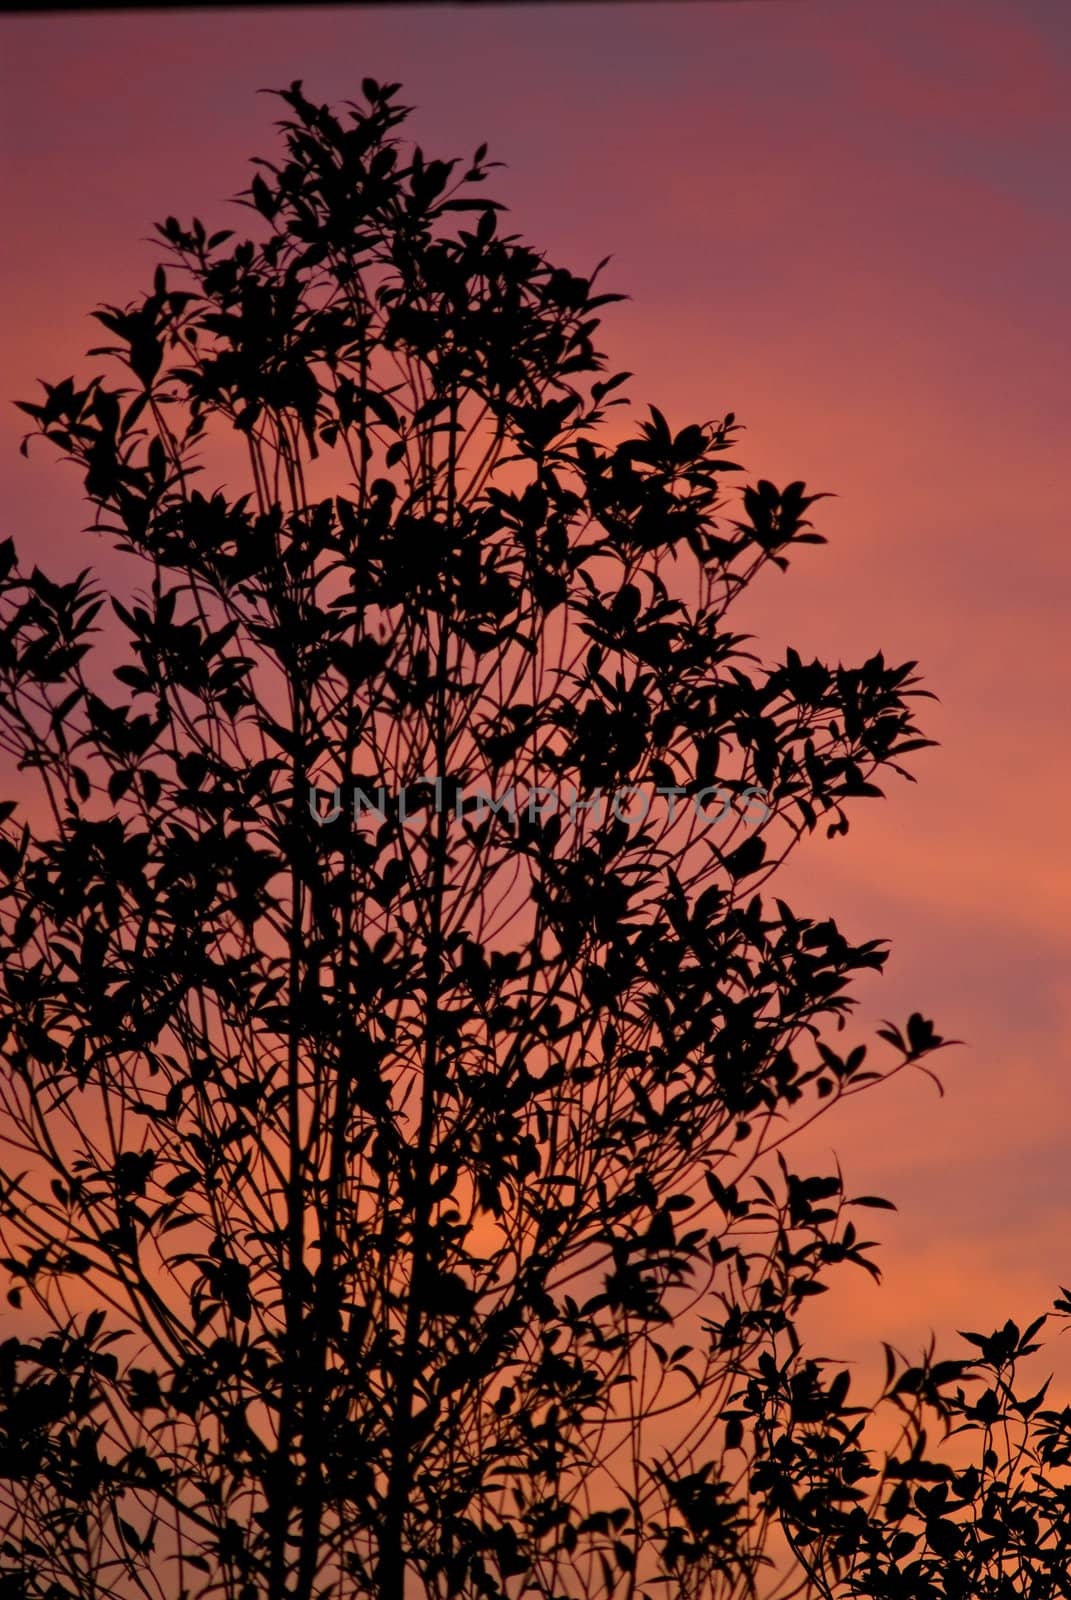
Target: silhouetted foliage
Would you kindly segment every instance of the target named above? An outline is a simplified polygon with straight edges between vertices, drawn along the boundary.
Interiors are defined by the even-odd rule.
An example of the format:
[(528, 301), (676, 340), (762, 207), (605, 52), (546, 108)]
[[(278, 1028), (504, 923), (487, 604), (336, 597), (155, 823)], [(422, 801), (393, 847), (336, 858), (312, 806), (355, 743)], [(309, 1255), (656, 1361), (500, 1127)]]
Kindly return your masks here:
[[(483, 148), (463, 170), (400, 145), (397, 87), (365, 81), (363, 104), (332, 115), (289, 88), (281, 164), (260, 163), (245, 201), (258, 215), (256, 239), (165, 221), (166, 261), (139, 303), (99, 310), (122, 380), (61, 381), (23, 410), (81, 473), (100, 529), (138, 559), (147, 590), (111, 605), (129, 647), (125, 660), (91, 647), (104, 599), (88, 572), (59, 584), (3, 547), (0, 628), (3, 749), (40, 777), (43, 805), (26, 821), (8, 804), (1, 841), (3, 1256), (23, 1331), (0, 1346), (0, 1594), (7, 1600), (135, 1595), (311, 1600), (313, 1596), (753, 1595), (782, 1519), (797, 1548), (782, 1590), (821, 1582), (815, 1551), (864, 1572), (875, 1596), (965, 1592), (895, 1586), (889, 1574), (911, 1529), (939, 1559), (944, 1500), (897, 1502), (861, 1527), (840, 1509), (856, 1449), (844, 1383), (801, 1357), (793, 1318), (842, 1261), (876, 1271), (856, 1226), (840, 1173), (796, 1174), (782, 1152), (794, 1128), (943, 1043), (921, 1016), (886, 1032), (887, 1065), (833, 1047), (854, 973), (881, 967), (885, 952), (759, 893), (804, 832), (848, 830), (846, 806), (925, 741), (912, 722), (913, 664), (760, 663), (725, 623), (735, 593), (814, 534), (804, 485), (760, 482), (727, 501), (735, 418), (673, 428), (656, 408), (635, 428), (612, 426), (626, 374), (608, 375), (592, 340), (607, 295), (503, 233)], [(809, 1473), (821, 1487), (811, 1525), (786, 1485)], [(942, 1491), (980, 1505), (991, 1477)], [(726, 802), (716, 824), (695, 808), (716, 789)], [(354, 788), (381, 805), (354, 816)]]
[[(969, 1331), (961, 1336), (981, 1354), (969, 1358), (934, 1360), (932, 1349), (918, 1365), (907, 1364), (887, 1346), (887, 1383), (876, 1412), (895, 1407), (904, 1417), (898, 1446), (882, 1457), (865, 1443), (875, 1414), (857, 1407), (864, 1422), (848, 1427), (848, 1373), (844, 1371), (826, 1387), (815, 1369), (806, 1411), (790, 1392), (799, 1375), (782, 1379), (780, 1402), (770, 1386), (762, 1397), (752, 1391), (750, 1410), (771, 1446), (759, 1470), (763, 1486), (779, 1503), (796, 1554), (810, 1579), (808, 1592), (825, 1598), (863, 1596), (870, 1600), (1054, 1600), (1071, 1592), (1071, 1406), (1043, 1410), (1049, 1384), (1024, 1395), (1016, 1366), (1041, 1348), (1034, 1340), (1047, 1318), (1042, 1316), (1022, 1331), (1010, 1320), (987, 1336)], [(1071, 1314), (1071, 1294), (1065, 1288), (1054, 1306), (1066, 1322)]]

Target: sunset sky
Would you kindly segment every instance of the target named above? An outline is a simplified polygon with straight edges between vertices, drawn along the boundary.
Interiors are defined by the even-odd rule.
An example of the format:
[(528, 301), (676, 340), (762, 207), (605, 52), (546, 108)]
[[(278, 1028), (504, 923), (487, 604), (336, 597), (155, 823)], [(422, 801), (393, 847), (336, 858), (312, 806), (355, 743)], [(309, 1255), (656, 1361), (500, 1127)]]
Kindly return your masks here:
[[(880, 648), (890, 660), (915, 659), (939, 699), (919, 715), (941, 748), (911, 758), (918, 785), (892, 780), (886, 801), (859, 801), (847, 840), (809, 842), (776, 887), (801, 914), (834, 915), (850, 937), (892, 940), (887, 976), (857, 989), (865, 1031), (919, 1009), (966, 1046), (938, 1057), (946, 1098), (920, 1075), (861, 1097), (808, 1140), (815, 1164), (838, 1152), (850, 1191), (888, 1194), (899, 1214), (869, 1213), (883, 1243), (884, 1286), (851, 1275), (813, 1317), (839, 1355), (862, 1357), (884, 1336), (905, 1347), (1041, 1312), (1071, 1275), (1071, 1000), (1068, 923), (1071, 670), (1066, 646), (1071, 564), (1068, 518), (1071, 16), (1066, 0), (780, 0), (663, 4), (262, 9), (7, 18), (0, 24), (6, 399), (32, 398), (37, 377), (65, 377), (102, 332), (86, 313), (146, 289), (154, 258), (149, 225), (170, 213), (227, 225), (253, 154), (274, 155), (274, 103), (255, 92), (301, 78), (316, 101), (356, 96), (362, 75), (401, 82), (426, 152), (467, 157), (482, 140), (503, 163), (488, 190), (509, 205), (511, 228), (578, 272), (611, 255), (604, 286), (632, 297), (607, 311), (600, 341), (638, 408), (653, 400), (677, 427), (733, 411), (747, 427), (741, 457), (751, 473), (837, 493), (815, 509), (829, 545), (803, 550), (785, 576), (772, 575), (733, 616), (768, 660), (796, 650), (856, 663)], [(3, 522), (23, 556), (61, 577), (89, 564), (115, 571), (85, 523), (75, 475), (42, 446), (18, 456), (23, 416), (6, 403), (0, 415)]]

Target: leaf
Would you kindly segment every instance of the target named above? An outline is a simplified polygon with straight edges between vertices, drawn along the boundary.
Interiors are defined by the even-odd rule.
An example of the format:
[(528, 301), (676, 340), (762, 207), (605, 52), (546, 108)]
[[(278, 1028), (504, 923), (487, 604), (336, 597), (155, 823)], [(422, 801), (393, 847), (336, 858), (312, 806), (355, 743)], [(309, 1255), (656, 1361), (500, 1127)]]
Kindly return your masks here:
[(766, 853), (766, 842), (761, 837), (754, 835), (724, 858), (725, 864), (731, 875), (737, 881), (758, 871), (764, 861)]

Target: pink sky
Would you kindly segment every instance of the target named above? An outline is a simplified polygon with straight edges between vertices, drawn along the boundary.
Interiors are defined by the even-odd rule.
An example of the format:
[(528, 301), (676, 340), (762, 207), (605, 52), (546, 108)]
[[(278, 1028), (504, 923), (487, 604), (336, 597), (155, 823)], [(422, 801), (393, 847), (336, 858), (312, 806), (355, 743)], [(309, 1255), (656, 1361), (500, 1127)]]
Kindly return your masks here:
[[(884, 1245), (885, 1287), (850, 1280), (814, 1313), (848, 1356), (887, 1336), (907, 1345), (1043, 1310), (1071, 1270), (1068, 909), (1069, 671), (1064, 640), (1071, 571), (1066, 504), (1070, 243), (1065, 164), (1071, 143), (1071, 15), (1058, 0), (759, 0), (748, 4), (262, 10), (7, 19), (0, 26), (6, 244), (0, 274), (7, 326), (4, 392), (30, 398), (37, 376), (64, 377), (99, 332), (86, 313), (148, 285), (150, 224), (170, 213), (230, 221), (224, 200), (247, 183), (247, 157), (272, 153), (274, 105), (254, 92), (302, 77), (313, 99), (345, 99), (365, 74), (402, 82), (426, 150), (467, 156), (484, 139), (506, 164), (493, 185), (520, 233), (578, 271), (612, 253), (605, 284), (633, 297), (608, 311), (601, 342), (637, 402), (655, 401), (677, 426), (733, 410), (749, 426), (742, 457), (751, 472), (838, 493), (817, 509), (828, 540), (748, 599), (736, 620), (757, 632), (761, 653), (916, 659), (941, 700), (922, 719), (942, 747), (913, 758), (918, 786), (893, 781), (886, 802), (862, 802), (848, 840), (808, 844), (778, 889), (803, 913), (835, 916), (849, 936), (892, 939), (887, 976), (858, 990), (866, 1028), (918, 1008), (967, 1047), (941, 1057), (946, 1099), (919, 1077), (860, 1098), (812, 1140), (816, 1163), (835, 1147), (854, 1190), (889, 1194), (900, 1214), (870, 1214)], [(82, 527), (75, 477), (40, 448), (22, 461), (20, 413), (0, 414), (5, 531), (48, 570), (117, 569)]]

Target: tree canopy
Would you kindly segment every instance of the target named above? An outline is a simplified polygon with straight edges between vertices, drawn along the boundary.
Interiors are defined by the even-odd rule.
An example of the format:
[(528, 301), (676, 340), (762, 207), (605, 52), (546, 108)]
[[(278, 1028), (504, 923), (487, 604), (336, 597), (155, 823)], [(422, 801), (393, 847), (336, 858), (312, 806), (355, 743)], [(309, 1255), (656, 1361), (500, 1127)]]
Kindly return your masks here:
[[(904, 1451), (875, 1465), (846, 1376), (799, 1348), (796, 1315), (842, 1263), (877, 1273), (859, 1211), (889, 1204), (788, 1164), (792, 1133), (841, 1100), (927, 1059), (945, 1043), (920, 1014), (881, 1030), (880, 1050), (837, 1048), (855, 974), (882, 967), (885, 951), (764, 892), (786, 855), (808, 832), (845, 833), (851, 807), (919, 748), (915, 663), (760, 660), (727, 621), (737, 593), (816, 534), (805, 483), (738, 482), (735, 416), (675, 426), (653, 405), (637, 423), (595, 343), (601, 308), (619, 297), (503, 232), (502, 206), (482, 193), (491, 162), (433, 160), (401, 142), (398, 86), (365, 80), (362, 102), (333, 111), (287, 89), (279, 159), (260, 162), (243, 199), (254, 215), (251, 237), (167, 218), (151, 292), (100, 311), (107, 374), (50, 384), (22, 410), (82, 475), (96, 530), (132, 556), (145, 588), (110, 605), (87, 568), (69, 583), (20, 567), (10, 540), (0, 559), (0, 744), (41, 786), (36, 813), (5, 805), (0, 846), (1, 1248), (21, 1331), (0, 1346), (0, 1593), (4, 1600), (267, 1600), (645, 1596), (1065, 1594), (1066, 1509), (1050, 1473), (1068, 1460), (1068, 1419), (1014, 1397), (1012, 1364), (1038, 1327), (980, 1345), (991, 1387), (971, 1401), (965, 1363), (890, 1364), (888, 1402), (905, 1407)], [(952, 1477), (927, 1463), (927, 1411), (983, 1430), (981, 1467)], [(1027, 1432), (1015, 1492), (999, 1476), (992, 1430), (1013, 1412)]]

